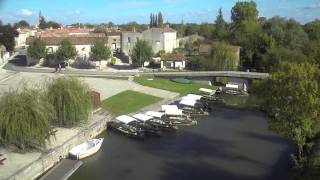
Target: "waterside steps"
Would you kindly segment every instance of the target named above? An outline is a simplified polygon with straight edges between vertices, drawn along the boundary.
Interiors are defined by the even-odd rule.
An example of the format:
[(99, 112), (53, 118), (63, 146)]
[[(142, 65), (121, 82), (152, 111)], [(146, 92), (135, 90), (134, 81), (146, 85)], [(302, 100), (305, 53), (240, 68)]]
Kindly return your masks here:
[(55, 166), (39, 179), (40, 180), (67, 180), (79, 167), (83, 164), (82, 161), (66, 159), (64, 159)]

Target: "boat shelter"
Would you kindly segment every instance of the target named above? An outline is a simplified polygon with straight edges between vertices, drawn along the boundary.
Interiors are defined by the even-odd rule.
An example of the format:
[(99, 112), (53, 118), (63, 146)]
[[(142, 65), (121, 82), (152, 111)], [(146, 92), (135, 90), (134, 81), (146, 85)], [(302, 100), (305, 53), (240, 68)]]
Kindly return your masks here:
[(211, 95), (215, 94), (216, 92), (216, 90), (209, 89), (205, 88), (200, 88), (199, 90), (200, 92), (205, 93)]
[(146, 115), (161, 119), (165, 114), (166, 113), (154, 111), (149, 111), (145, 113)]
[(128, 124), (132, 122), (136, 121), (138, 120), (134, 118), (126, 115), (124, 115), (116, 117), (116, 121), (117, 120), (123, 123)]
[(134, 118), (141, 121), (145, 122), (150, 120), (154, 118), (151, 116), (150, 116), (143, 114), (136, 114), (132, 116), (134, 117)]
[(162, 105), (161, 108), (162, 106), (162, 111), (164, 111), (169, 110), (167, 109), (174, 110), (172, 109), (178, 110), (178, 109), (177, 105)]
[(179, 109), (171, 108), (169, 108), (165, 110), (165, 114), (167, 115), (174, 116), (182, 116), (183, 115), (183, 111)]

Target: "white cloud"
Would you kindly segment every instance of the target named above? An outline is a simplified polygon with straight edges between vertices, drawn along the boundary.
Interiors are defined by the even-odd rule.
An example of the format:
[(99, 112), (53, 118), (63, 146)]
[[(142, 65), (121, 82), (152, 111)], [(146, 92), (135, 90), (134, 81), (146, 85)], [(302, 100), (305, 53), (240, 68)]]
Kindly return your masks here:
[(77, 10), (74, 11), (75, 14), (78, 15), (82, 12), (81, 11), (77, 9)]
[(304, 7), (304, 9), (320, 9), (320, 3), (313, 3), (315, 4), (311, 4), (309, 5)]
[(30, 10), (26, 9), (22, 9), (18, 11), (17, 15), (24, 17), (29, 17), (33, 15), (33, 12)]

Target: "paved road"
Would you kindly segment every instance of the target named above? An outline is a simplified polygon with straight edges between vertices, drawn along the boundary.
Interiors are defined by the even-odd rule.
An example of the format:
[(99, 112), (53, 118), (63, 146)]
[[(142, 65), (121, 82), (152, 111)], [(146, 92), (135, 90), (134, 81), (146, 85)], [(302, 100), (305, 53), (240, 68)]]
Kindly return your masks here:
[[(245, 72), (237, 71), (193, 71), (171, 72), (146, 72), (131, 70), (126, 70), (110, 71), (112, 72), (106, 71), (87, 70), (73, 69), (64, 70), (60, 73), (65, 74), (69, 74), (83, 76), (96, 76), (109, 77), (122, 76), (126, 77), (133, 76), (138, 74), (147, 75), (167, 77), (217, 77), (215, 76), (222, 77), (234, 77), (238, 78), (261, 79), (266, 79), (270, 77), (270, 74), (266, 73)], [(25, 67), (26, 63), (25, 56), (19, 55), (8, 63), (4, 68), (8, 70), (22, 72), (31, 72), (46, 73), (50, 73), (54, 72), (54, 68), (43, 68)]]

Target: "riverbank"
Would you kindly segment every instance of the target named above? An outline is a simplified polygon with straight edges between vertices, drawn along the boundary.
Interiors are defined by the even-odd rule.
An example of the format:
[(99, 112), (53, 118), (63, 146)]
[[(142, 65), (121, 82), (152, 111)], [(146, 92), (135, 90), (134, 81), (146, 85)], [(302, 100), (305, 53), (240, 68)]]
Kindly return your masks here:
[(43, 152), (34, 152), (22, 154), (13, 152), (6, 149), (1, 149), (0, 153), (4, 155), (7, 159), (4, 165), (0, 169), (0, 179), (18, 180), (31, 179), (35, 179), (61, 160), (62, 158), (66, 158), (70, 149), (88, 139), (96, 136), (103, 132), (106, 128), (105, 124), (112, 119), (112, 115), (101, 111), (92, 115), (88, 124), (82, 127), (72, 128), (74, 129), (56, 128), (57, 132), (54, 137), (53, 135), (47, 143), (47, 149)]

